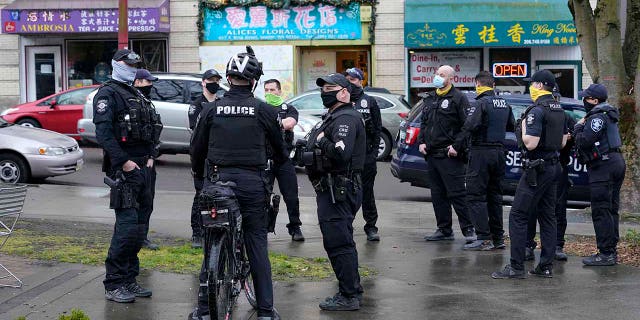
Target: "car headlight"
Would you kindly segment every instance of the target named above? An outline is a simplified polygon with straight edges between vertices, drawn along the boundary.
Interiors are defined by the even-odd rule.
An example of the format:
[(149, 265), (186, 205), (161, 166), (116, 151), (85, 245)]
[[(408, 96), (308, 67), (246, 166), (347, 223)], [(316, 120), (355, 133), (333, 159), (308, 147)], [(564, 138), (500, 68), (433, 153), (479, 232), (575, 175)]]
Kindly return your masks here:
[(19, 110), (18, 108), (11, 108), (4, 110), (1, 114), (0, 112), (0, 116), (3, 116)]
[(51, 156), (62, 155), (67, 153), (67, 151), (65, 148), (55, 147), (41, 147), (39, 148), (38, 149), (38, 153), (41, 155), (46, 155)]

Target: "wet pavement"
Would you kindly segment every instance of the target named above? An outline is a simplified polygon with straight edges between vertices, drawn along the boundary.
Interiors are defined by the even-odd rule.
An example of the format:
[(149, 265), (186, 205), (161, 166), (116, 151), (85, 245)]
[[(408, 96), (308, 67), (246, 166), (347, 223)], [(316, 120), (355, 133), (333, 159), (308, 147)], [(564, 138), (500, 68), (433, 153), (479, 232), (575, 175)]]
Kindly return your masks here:
[[(579, 257), (570, 257), (568, 262), (555, 264), (554, 279), (530, 277), (525, 280), (494, 280), (488, 275), (508, 262), (508, 250), (493, 252), (467, 252), (462, 250), (462, 239), (444, 243), (428, 243), (422, 240), (424, 234), (434, 231), (435, 221), (430, 203), (412, 202), (379, 201), (382, 242), (369, 244), (362, 230), (363, 220), (358, 217), (355, 227), (360, 263), (376, 270), (375, 276), (363, 280), (365, 295), (361, 311), (332, 313), (320, 311), (316, 304), (338, 289), (335, 281), (313, 282), (275, 282), (275, 303), (283, 319), (495, 319), (639, 319), (640, 269), (624, 266), (601, 268), (583, 268)], [(105, 268), (70, 264), (47, 264), (28, 262), (17, 258), (0, 256), (0, 260), (21, 276), (26, 285), (20, 289), (0, 288), (0, 319), (12, 320), (24, 314), (29, 319), (57, 319), (57, 314), (79, 307), (93, 319), (185, 319), (195, 300), (197, 284), (196, 276), (146, 271), (138, 280), (155, 291), (151, 299), (140, 299), (134, 304), (115, 304), (104, 300), (102, 282)], [(113, 213), (107, 209), (106, 189), (53, 186), (41, 186), (29, 190), (25, 216), (55, 219), (113, 223)], [(315, 215), (314, 198), (301, 198), (302, 218), (307, 242), (292, 243), (285, 232), (286, 214), (278, 218), (278, 234), (270, 237), (270, 250), (295, 256), (325, 257)], [(158, 233), (184, 237), (190, 237), (188, 208), (192, 197), (191, 193), (159, 192), (151, 227)], [(571, 212), (569, 234), (593, 234), (593, 228), (586, 218)], [(241, 297), (233, 319), (256, 319), (245, 300)], [(620, 228), (623, 233), (628, 227), (637, 229), (637, 225), (625, 225)], [(67, 209), (62, 210), (60, 199), (64, 199)]]

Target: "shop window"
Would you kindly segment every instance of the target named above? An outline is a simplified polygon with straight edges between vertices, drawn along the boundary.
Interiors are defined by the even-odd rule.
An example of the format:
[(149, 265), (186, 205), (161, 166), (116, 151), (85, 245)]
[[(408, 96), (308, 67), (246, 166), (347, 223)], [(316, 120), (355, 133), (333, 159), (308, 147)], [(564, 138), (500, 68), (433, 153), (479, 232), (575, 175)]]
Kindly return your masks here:
[(144, 63), (144, 67), (151, 72), (167, 72), (166, 53), (166, 40), (131, 40), (131, 49), (140, 55)]
[(151, 99), (155, 101), (159, 101), (177, 103), (186, 103), (183, 94), (183, 80), (163, 80), (161, 79), (154, 83), (153, 87), (151, 91)]

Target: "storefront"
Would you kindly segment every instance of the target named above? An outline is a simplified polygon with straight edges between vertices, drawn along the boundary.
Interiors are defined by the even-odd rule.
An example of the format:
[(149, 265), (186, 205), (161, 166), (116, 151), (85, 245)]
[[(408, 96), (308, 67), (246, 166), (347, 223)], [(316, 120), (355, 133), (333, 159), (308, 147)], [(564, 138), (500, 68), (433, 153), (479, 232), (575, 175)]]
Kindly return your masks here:
[(432, 79), (438, 67), (445, 64), (451, 65), (456, 71), (454, 85), (463, 89), (474, 90), (474, 76), (481, 70), (491, 71), (496, 79), (496, 87), (506, 93), (524, 93), (527, 87), (524, 79), (540, 68), (549, 69), (555, 74), (561, 94), (566, 97), (576, 97), (582, 85), (582, 60), (575, 27), (565, 0), (514, 1), (500, 0), (485, 1), (459, 0), (443, 0), (431, 2), (416, 0), (405, 0), (405, 46), (407, 50), (409, 84), (407, 92), (412, 102), (417, 101), (417, 94), (433, 88)]
[[(20, 34), (20, 79), (21, 101), (32, 101), (68, 88), (99, 84), (108, 80), (111, 73), (111, 58), (117, 49), (118, 13), (118, 1), (82, 1), (78, 0), (58, 1), (35, 1), (17, 0), (2, 9), (2, 33)], [(150, 71), (167, 71), (168, 64), (167, 43), (169, 28), (169, 0), (129, 0), (129, 47), (141, 55)]]
[[(316, 88), (315, 79), (321, 75), (336, 72), (342, 72), (351, 67), (358, 67), (364, 70), (367, 82), (371, 83), (372, 76), (370, 24), (372, 15), (372, 6), (360, 4), (372, 1), (352, 1), (342, 8), (326, 4), (330, 1), (317, 1), (295, 6), (302, 1), (291, 1), (291, 6), (286, 8), (276, 8), (265, 5), (239, 6), (218, 6), (219, 1), (204, 1), (207, 5), (202, 7), (200, 58), (202, 69), (214, 68), (220, 71), (224, 69), (229, 58), (234, 54), (245, 50), (245, 45), (252, 45), (258, 59), (262, 61), (265, 75), (260, 80), (275, 78), (281, 81), (285, 95), (290, 97), (298, 93)], [(262, 95), (262, 84), (256, 89), (256, 95)], [(279, 2), (274, 0), (270, 4)]]

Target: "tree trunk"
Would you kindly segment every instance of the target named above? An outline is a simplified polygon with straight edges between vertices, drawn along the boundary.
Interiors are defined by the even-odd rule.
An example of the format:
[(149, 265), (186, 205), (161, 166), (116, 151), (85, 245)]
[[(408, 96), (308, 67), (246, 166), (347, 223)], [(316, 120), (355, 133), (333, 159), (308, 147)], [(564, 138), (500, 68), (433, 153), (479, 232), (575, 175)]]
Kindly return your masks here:
[(636, 77), (637, 65), (640, 52), (640, 0), (627, 0), (627, 14), (623, 48), (625, 68), (628, 79), (632, 82)]
[(596, 32), (595, 21), (589, 0), (570, 0), (568, 5), (574, 17), (575, 25), (577, 29), (577, 36), (584, 61), (592, 79), (595, 82), (599, 82), (600, 74), (598, 62), (598, 45), (596, 39)]
[[(634, 213), (640, 212), (640, 157), (638, 157), (638, 151), (640, 151), (640, 91), (636, 89), (633, 96), (628, 96), (622, 101), (621, 108), (621, 116), (620, 127), (624, 145), (623, 149), (623, 153), (625, 157), (627, 168), (625, 176), (625, 180), (621, 192), (621, 213), (629, 212)], [(635, 74), (634, 88), (640, 88), (640, 73)], [(640, 70), (640, 58), (638, 56), (636, 70)]]
[(597, 6), (595, 12), (596, 43), (598, 48), (597, 57), (600, 74), (599, 82), (604, 84), (608, 91), (609, 101), (613, 106), (617, 104), (622, 95), (626, 94), (625, 84), (627, 84), (621, 47), (621, 36), (619, 14), (619, 5), (617, 0), (598, 0)]

